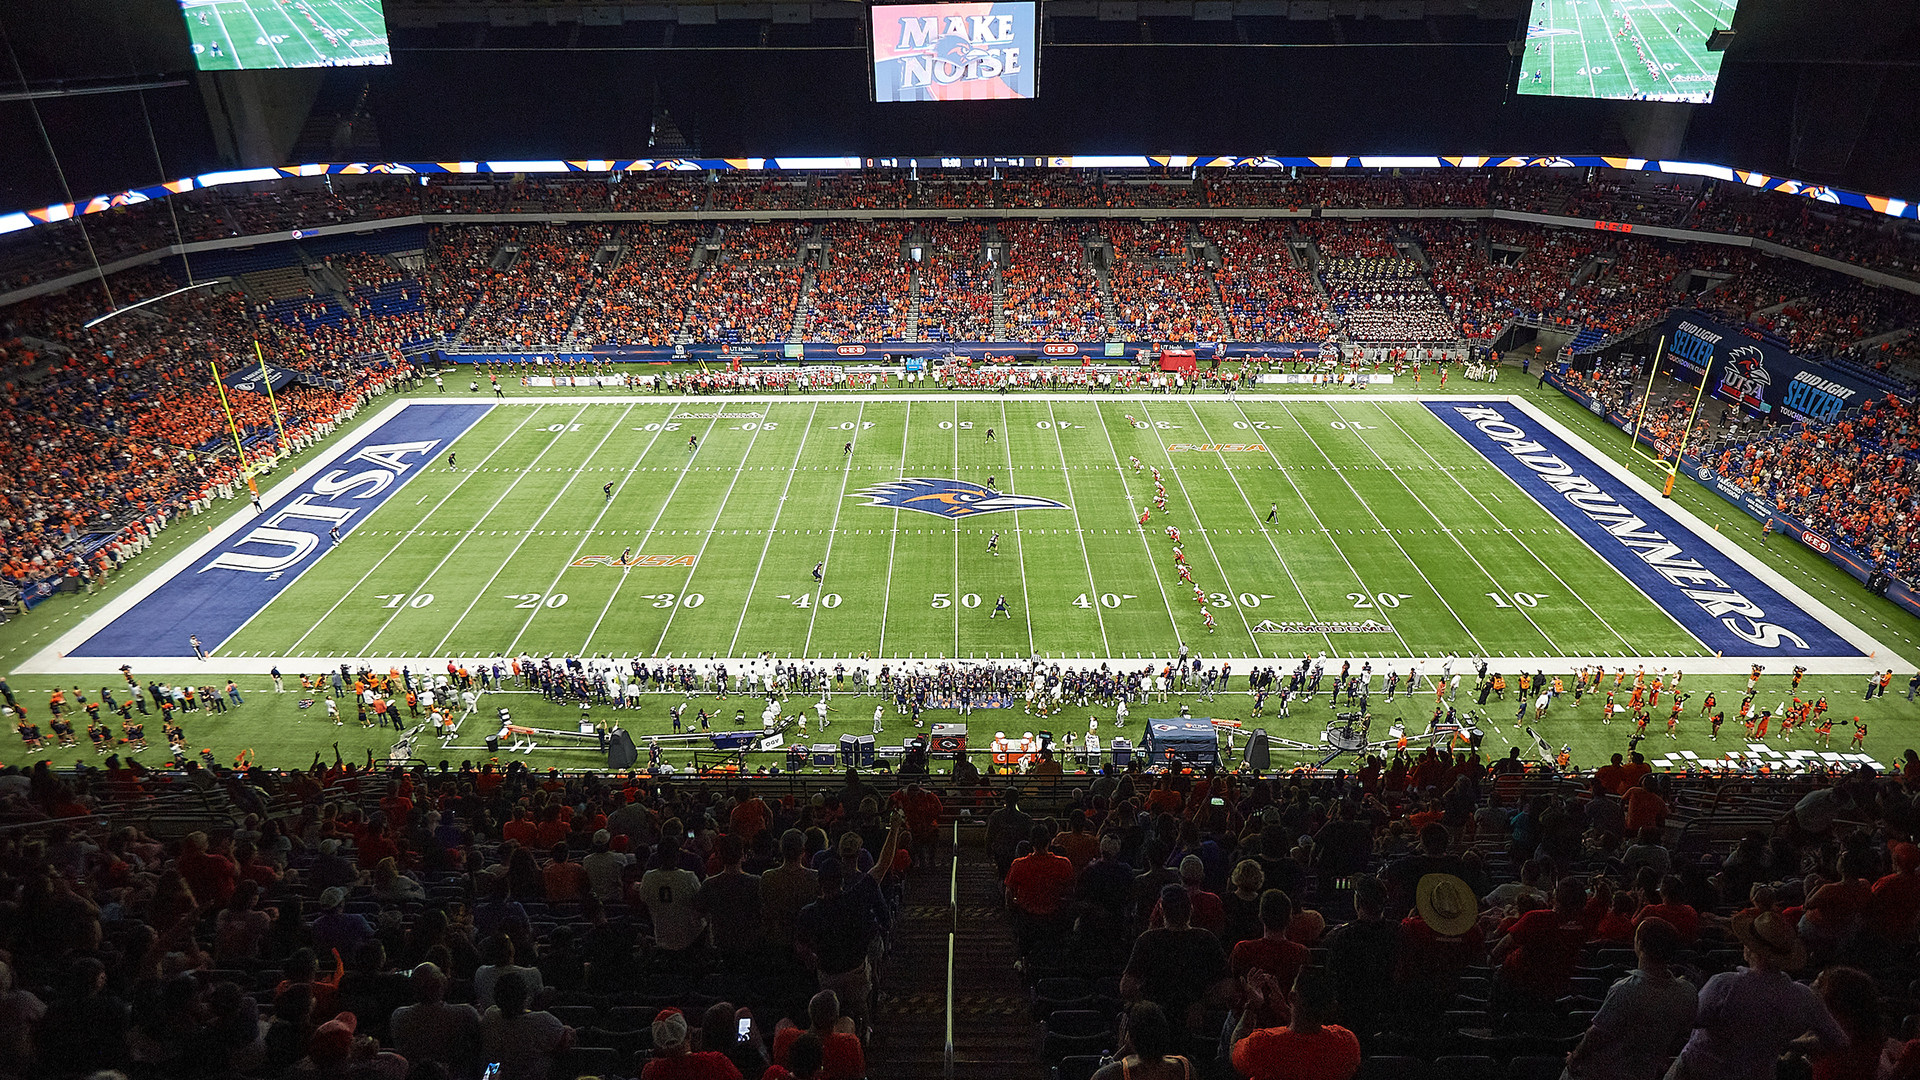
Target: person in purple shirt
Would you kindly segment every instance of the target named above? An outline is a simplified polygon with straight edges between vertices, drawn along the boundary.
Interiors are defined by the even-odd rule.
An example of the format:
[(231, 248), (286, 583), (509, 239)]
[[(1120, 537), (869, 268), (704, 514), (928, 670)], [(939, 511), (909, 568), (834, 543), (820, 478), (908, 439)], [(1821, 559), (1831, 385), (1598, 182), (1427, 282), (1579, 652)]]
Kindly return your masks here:
[(1747, 967), (1713, 976), (1700, 991), (1694, 1029), (1665, 1080), (1745, 1080), (1773, 1075), (1775, 1060), (1800, 1036), (1809, 1032), (1829, 1052), (1847, 1048), (1848, 1038), (1813, 988), (1794, 981), (1789, 973), (1804, 965), (1808, 953), (1793, 926), (1775, 912), (1746, 912), (1734, 917), (1730, 930), (1743, 945)]

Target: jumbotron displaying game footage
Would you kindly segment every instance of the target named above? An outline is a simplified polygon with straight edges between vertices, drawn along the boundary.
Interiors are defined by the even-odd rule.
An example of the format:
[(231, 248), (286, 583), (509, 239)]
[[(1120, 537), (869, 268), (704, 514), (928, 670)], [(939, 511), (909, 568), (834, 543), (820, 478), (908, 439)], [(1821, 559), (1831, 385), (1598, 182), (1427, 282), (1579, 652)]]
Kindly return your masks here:
[(879, 5), (871, 8), (873, 95), (880, 102), (1032, 99), (1036, 96), (1038, 55), (1036, 3), (1026, 0), (997, 3)]
[(1655, 0), (1648, 2), (1613, 0), (1534, 0), (1519, 81), (1519, 92), (1526, 95), (1703, 103), (1712, 101), (1723, 53), (1706, 48), (1711, 33), (1731, 27), (1738, 0)]
[(388, 32), (381, 0), (179, 0), (199, 70), (222, 70), (384, 65), (392, 63)]

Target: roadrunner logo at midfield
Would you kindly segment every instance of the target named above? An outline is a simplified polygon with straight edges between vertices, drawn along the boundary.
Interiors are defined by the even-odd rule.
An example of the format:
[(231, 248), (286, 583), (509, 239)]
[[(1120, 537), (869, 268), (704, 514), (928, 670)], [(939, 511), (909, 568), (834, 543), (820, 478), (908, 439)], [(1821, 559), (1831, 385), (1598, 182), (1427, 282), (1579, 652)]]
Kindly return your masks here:
[(1047, 498), (1000, 493), (971, 482), (934, 478), (904, 478), (870, 486), (847, 497), (869, 499), (868, 505), (915, 511), (952, 519), (999, 512), (1056, 509), (1071, 509), (1066, 504)]

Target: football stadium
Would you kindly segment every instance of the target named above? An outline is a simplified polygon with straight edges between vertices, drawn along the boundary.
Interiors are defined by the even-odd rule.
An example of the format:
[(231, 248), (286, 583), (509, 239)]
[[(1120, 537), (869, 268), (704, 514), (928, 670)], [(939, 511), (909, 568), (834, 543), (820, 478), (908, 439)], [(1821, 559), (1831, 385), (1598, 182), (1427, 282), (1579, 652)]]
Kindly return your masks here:
[(0, 1077), (27, 1080), (1292, 1080), (1920, 1077), (1920, 146), (1915, 3), (1808, 7), (1775, 0), (1370, 0), (1332, 3), (470, 4), (454, 0), (27, 0), (1, 11), (0, 362), (5, 378), (0, 569)]

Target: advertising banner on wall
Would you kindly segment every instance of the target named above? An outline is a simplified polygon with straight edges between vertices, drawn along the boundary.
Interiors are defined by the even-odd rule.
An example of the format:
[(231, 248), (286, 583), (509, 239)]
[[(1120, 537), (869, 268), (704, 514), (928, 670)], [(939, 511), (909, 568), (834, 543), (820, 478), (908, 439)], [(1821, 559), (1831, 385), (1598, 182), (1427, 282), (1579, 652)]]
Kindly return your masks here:
[(1772, 416), (1784, 421), (1829, 422), (1876, 393), (1869, 385), (1818, 363), (1806, 361), (1753, 331), (1727, 325), (1697, 311), (1680, 309), (1669, 316), (1666, 328), (1666, 349), (1661, 362), (1709, 377), (1711, 395), (1757, 414)]

